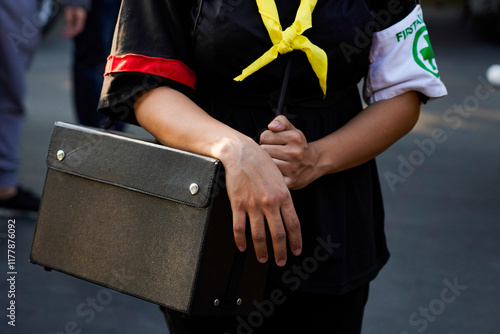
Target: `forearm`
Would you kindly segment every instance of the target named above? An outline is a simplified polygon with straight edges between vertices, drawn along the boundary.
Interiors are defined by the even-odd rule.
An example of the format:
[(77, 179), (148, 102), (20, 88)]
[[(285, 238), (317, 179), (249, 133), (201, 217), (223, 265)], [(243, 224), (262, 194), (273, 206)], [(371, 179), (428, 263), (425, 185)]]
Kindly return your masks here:
[(135, 104), (135, 112), (138, 123), (164, 145), (200, 154), (217, 158), (224, 162), (230, 148), (242, 147), (251, 140), (240, 133), (213, 118), (200, 108), (191, 100), (183, 94), (168, 87), (161, 87), (145, 93)]
[(338, 172), (358, 166), (374, 158), (384, 151), (406, 134), (414, 127), (418, 119), (420, 110), (420, 100), (417, 92), (409, 92), (391, 99), (377, 102), (369, 106), (339, 130), (324, 138), (311, 144), (318, 153), (318, 161), (316, 165), (316, 172), (319, 176)]
[(266, 262), (268, 258), (266, 239), (266, 224), (272, 240), (276, 264), (282, 266), (287, 260), (287, 237), (290, 248), (295, 255), (300, 254), (302, 245), (300, 227), (291, 196), (279, 170), (270, 157), (255, 141), (211, 117), (184, 95), (168, 87), (161, 87), (145, 93), (135, 104), (135, 112), (138, 123), (165, 145), (217, 158), (221, 160), (225, 168), (226, 188), (230, 200), (233, 213), (233, 231), (236, 244), (240, 250), (246, 249), (247, 242), (246, 238), (247, 218), (250, 222), (252, 237), (257, 258), (262, 262)]

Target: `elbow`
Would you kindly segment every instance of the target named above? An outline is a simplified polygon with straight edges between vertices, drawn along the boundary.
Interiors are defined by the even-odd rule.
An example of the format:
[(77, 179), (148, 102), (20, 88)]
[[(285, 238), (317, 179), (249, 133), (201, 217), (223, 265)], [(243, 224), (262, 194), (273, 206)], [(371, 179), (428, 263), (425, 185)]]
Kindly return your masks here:
[(404, 115), (403, 123), (401, 127), (402, 132), (402, 136), (408, 133), (415, 127), (418, 122), (420, 115), (420, 111), (421, 101), (419, 93), (415, 91), (411, 91), (403, 94), (398, 97), (402, 103), (401, 110)]

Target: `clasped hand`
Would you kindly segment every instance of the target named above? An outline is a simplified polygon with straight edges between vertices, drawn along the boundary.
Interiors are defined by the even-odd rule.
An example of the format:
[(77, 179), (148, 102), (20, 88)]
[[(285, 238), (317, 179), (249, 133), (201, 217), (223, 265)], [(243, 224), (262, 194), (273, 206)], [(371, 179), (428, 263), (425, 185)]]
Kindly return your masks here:
[(248, 217), (254, 246), (257, 258), (261, 262), (267, 262), (268, 254), (266, 238), (266, 225), (268, 226), (276, 263), (281, 267), (286, 263), (287, 255), (287, 239), (291, 250), (294, 255), (300, 255), (302, 248), (302, 240), (299, 221), (294, 206), (289, 189), (299, 189), (304, 187), (315, 179), (315, 165), (319, 155), (313, 145), (308, 143), (303, 133), (292, 125), (286, 117), (278, 116), (268, 126), (269, 130), (262, 133), (260, 140), (260, 146), (250, 143), (243, 145), (243, 151), (238, 155), (240, 159), (231, 159), (225, 163), (228, 186), (228, 194), (230, 198), (233, 211), (233, 230), (236, 243), (241, 252), (246, 249), (246, 222)]
[(268, 258), (268, 252), (266, 244), (266, 223), (269, 229), (275, 260), (278, 265), (282, 266), (286, 263), (287, 255), (287, 239), (291, 250), (294, 255), (299, 255), (302, 250), (302, 240), (299, 220), (296, 213), (289, 189), (298, 189), (304, 187), (315, 179), (315, 164), (319, 156), (313, 145), (308, 143), (302, 132), (294, 127), (285, 116), (279, 116), (269, 124), (269, 129), (262, 134), (260, 140), (260, 146), (250, 143), (244, 146), (244, 150), (239, 159), (225, 163), (228, 185), (228, 191), (233, 211), (233, 228), (236, 243), (241, 252), (246, 249), (246, 238), (245, 233), (247, 216), (249, 219), (252, 237), (257, 258), (261, 262), (266, 262)]
[(263, 132), (260, 138), (260, 145), (271, 157), (281, 172), (289, 189), (295, 190), (303, 188), (313, 181), (317, 178), (315, 168), (319, 155), (313, 144), (308, 143), (303, 133), (294, 127), (292, 123), (284, 116), (277, 116), (269, 125), (267, 130)]

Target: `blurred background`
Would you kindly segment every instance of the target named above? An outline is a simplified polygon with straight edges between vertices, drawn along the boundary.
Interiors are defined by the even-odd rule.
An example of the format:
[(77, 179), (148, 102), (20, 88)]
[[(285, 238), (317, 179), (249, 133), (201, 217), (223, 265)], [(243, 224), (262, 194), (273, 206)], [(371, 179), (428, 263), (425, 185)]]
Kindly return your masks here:
[[(500, 1), (423, 1), (424, 14), (442, 79), (448, 88), (449, 96), (424, 105), (419, 123), (412, 132), (379, 157), (378, 164), (385, 199), (387, 235), (392, 258), (372, 285), (364, 325), (363, 334), (394, 333), (398, 334), (421, 333), (487, 334), (500, 333), (500, 227), (500, 91), (486, 82), (486, 72), (491, 65), (500, 63)], [(113, 294), (112, 299), (96, 305), (103, 288), (57, 272), (48, 272), (28, 262), (30, 248), (37, 216), (0, 211), (0, 311), (0, 333), (39, 334), (82, 333), (167, 333), (166, 326), (157, 306), (120, 294)], [(46, 169), (45, 158), (54, 121), (77, 122), (72, 101), (72, 80), (70, 75), (72, 42), (61, 37), (60, 21), (56, 21), (36, 54), (28, 75), (29, 90), (22, 145), (21, 182), (41, 196)], [(16, 300), (16, 327), (7, 326), (7, 221), (16, 219), (16, 259), (17, 263)], [(93, 317), (80, 317), (77, 308), (94, 310)], [(126, 131), (144, 135), (141, 129), (129, 126)]]

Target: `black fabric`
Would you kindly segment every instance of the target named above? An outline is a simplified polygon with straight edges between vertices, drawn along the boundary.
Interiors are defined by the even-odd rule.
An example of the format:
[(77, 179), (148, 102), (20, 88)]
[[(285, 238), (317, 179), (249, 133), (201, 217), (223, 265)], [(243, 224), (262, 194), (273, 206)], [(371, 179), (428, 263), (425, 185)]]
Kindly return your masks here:
[[(124, 0), (122, 6), (112, 52), (117, 55), (130, 53), (179, 60), (195, 71), (199, 78), (206, 77), (221, 90), (234, 89), (264, 93), (276, 90), (286, 65), (278, 59), (241, 83), (236, 83), (232, 80), (247, 66), (270, 48), (271, 44), (254, 1), (176, 0), (157, 0), (144, 3), (136, 1)], [(337, 90), (346, 84), (357, 82), (367, 73), (370, 33), (394, 24), (408, 15), (415, 6), (415, 0), (394, 0), (338, 1), (320, 0), (313, 14), (313, 27), (305, 33), (313, 42), (327, 51), (329, 58), (328, 86), (332, 90)], [(133, 124), (137, 124), (134, 113), (134, 103), (141, 92), (161, 86), (168, 85), (191, 97), (194, 93), (191, 88), (168, 79), (152, 75), (133, 73), (110, 74), (105, 78), (99, 108), (100, 113)], [(315, 95), (321, 95), (317, 79), (309, 66), (302, 70), (294, 69), (291, 82), (291, 94), (310, 95), (303, 87), (311, 87)], [(283, 28), (292, 23), (300, 0), (277, 0), (277, 4)], [(341, 47), (343, 42), (356, 48), (356, 57), (347, 57)], [(371, 13), (365, 12), (363, 17), (356, 6), (367, 6)], [(305, 55), (301, 52), (295, 52), (302, 63), (308, 62)]]
[[(115, 39), (114, 54), (134, 53), (182, 61), (197, 74), (197, 91), (169, 79), (136, 73), (111, 74), (106, 78), (100, 106), (101, 111), (127, 121), (136, 122), (133, 109), (134, 98), (142, 91), (167, 84), (189, 95), (209, 114), (256, 140), (274, 115), (286, 65), (286, 57), (280, 57), (240, 83), (232, 79), (273, 45), (263, 24), (255, 1), (217, 1), (155, 0), (144, 2), (124, 0)], [(297, 258), (291, 255), (285, 269), (273, 266), (271, 277), (275, 283), (313, 293), (343, 294), (366, 283), (375, 277), (389, 257), (384, 234), (384, 213), (376, 163), (372, 160), (358, 167), (336, 174), (324, 176), (304, 189), (291, 193), (301, 222), (304, 241), (303, 254)], [(404, 18), (415, 6), (415, 2), (410, 0), (384, 1), (345, 0), (341, 1), (319, 0), (313, 14), (313, 27), (304, 33), (312, 42), (325, 50), (329, 60), (327, 96), (323, 97), (318, 81), (304, 53), (300, 51), (292, 52), (294, 59), (285, 106), (285, 114), (297, 128), (302, 131), (310, 142), (336, 131), (359, 113), (363, 109), (356, 85), (368, 72), (371, 35), (377, 26), (381, 29)], [(293, 22), (301, 0), (276, 0), (281, 22), (284, 29)], [(308, 266), (314, 264), (317, 249), (324, 244), (331, 252), (311, 270)], [(307, 268), (307, 275), (294, 275), (294, 268)], [(390, 12), (390, 20), (380, 20), (383, 10)], [(344, 45), (352, 46), (356, 51), (346, 56)]]
[(194, 97), (194, 93), (191, 88), (172, 80), (154, 75), (138, 73), (119, 73), (117, 74), (111, 74), (106, 77), (104, 81), (103, 88), (99, 104), (99, 111), (106, 116), (131, 124), (138, 125), (134, 110), (134, 104), (143, 92), (149, 90), (163, 86), (167, 86), (172, 87), (183, 93), (187, 96)]
[[(375, 160), (343, 172), (324, 176), (303, 189), (292, 192), (295, 207), (301, 221), (304, 246), (302, 255), (298, 257), (289, 254), (287, 265), (283, 268), (271, 266), (271, 279), (277, 283), (315, 293), (344, 293), (372, 279), (388, 258), (383, 228), (384, 214)], [(297, 128), (303, 132), (309, 142), (317, 140), (340, 128), (356, 115), (362, 108), (356, 85), (337, 93), (328, 95), (326, 99), (288, 100), (285, 114)], [(242, 94), (235, 96), (210, 94), (202, 97), (201, 107), (213, 116), (257, 141), (261, 132), (267, 128), (267, 124), (274, 118), (274, 111), (277, 104), (278, 94), (271, 98)], [(307, 266), (310, 259), (315, 259), (316, 248), (329, 241), (339, 245), (327, 259), (318, 263), (318, 267), (307, 275), (307, 280), (293, 274), (294, 268)]]
[(405, 18), (414, 8), (418, 2), (414, 0), (365, 0), (367, 4), (372, 11), (374, 15), (376, 24), (375, 27), (378, 32), (379, 31), (384, 29), (395, 24)]
[[(233, 80), (245, 68), (273, 46), (254, 1), (243, 1), (231, 11), (208, 1), (203, 7), (194, 35), (194, 55), (199, 83), (207, 81), (210, 87), (216, 87), (221, 90), (252, 92), (256, 94), (266, 94), (280, 90), (286, 66), (286, 57), (280, 57), (239, 83)], [(365, 26), (372, 19), (372, 15), (363, 1), (319, 1), (313, 13), (313, 27), (303, 34), (327, 53), (329, 61), (328, 76), (328, 89), (332, 92), (358, 82), (366, 73), (368, 66), (369, 43), (359, 46), (359, 52), (350, 59), (346, 59), (340, 46), (343, 41), (353, 41), (357, 33), (355, 26), (363, 30)], [(296, 97), (315, 96), (322, 97), (322, 92), (315, 74), (303, 51), (294, 51), (294, 64), (288, 88), (290, 95)], [(283, 30), (292, 23), (300, 3), (299, 0), (280, 0), (276, 1)]]
[[(111, 54), (115, 55), (134, 54), (178, 60), (190, 68), (194, 67), (189, 34), (192, 29), (191, 8), (195, 5), (195, 0), (143, 1), (127, 0), (122, 2), (121, 8)], [(138, 124), (132, 109), (138, 93), (164, 85), (170, 85), (187, 94), (191, 93), (193, 89), (159, 76), (129, 73), (107, 75), (104, 80), (102, 93), (99, 105), (99, 110), (106, 115), (131, 124)]]
[(343, 295), (338, 296), (313, 294), (284, 290), (275, 286), (268, 286), (265, 300), (257, 304), (257, 310), (246, 316), (232, 317), (192, 317), (173, 310), (161, 309), (169, 325), (169, 333), (174, 334), (196, 334), (206, 332), (209, 327), (212, 334), (232, 334), (243, 333), (266, 334), (286, 333), (288, 334), (319, 333), (361, 334), (363, 315), (369, 292), (369, 285), (366, 284)]

